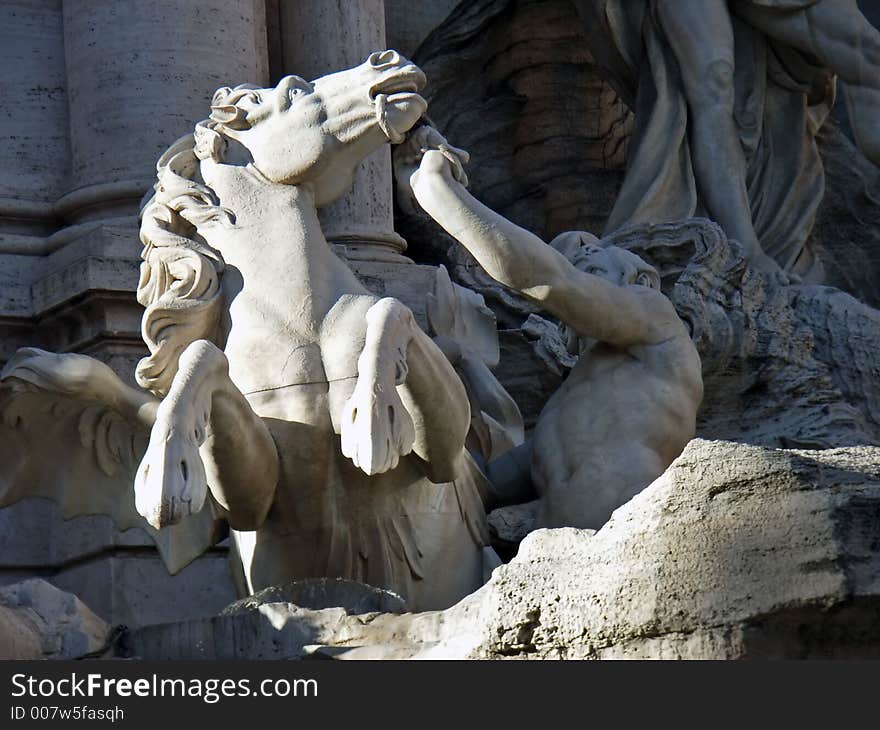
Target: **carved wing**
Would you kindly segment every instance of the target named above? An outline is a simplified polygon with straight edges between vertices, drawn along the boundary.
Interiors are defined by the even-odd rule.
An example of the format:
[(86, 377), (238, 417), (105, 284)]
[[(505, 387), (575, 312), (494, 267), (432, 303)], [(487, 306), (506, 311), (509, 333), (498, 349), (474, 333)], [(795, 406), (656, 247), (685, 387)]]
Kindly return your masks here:
[(480, 294), (452, 282), (445, 267), (441, 265), (437, 270), (434, 292), (426, 295), (429, 324), (434, 335), (448, 339), (456, 343), (460, 355), (453, 359), (453, 365), (464, 385), (470, 401), (472, 414), (471, 428), (468, 437), (468, 447), (489, 461), (524, 441), (524, 424), (518, 406), (490, 370), (499, 364), (500, 348), (495, 317)]
[(0, 386), (0, 508), (27, 498), (38, 497), (50, 499), (58, 504), (65, 519), (83, 515), (105, 514), (111, 517), (120, 530), (138, 527), (147, 531), (155, 542), (169, 572), (176, 573), (214, 544), (221, 533), (211, 505), (173, 527), (160, 531), (151, 528), (135, 509), (133, 486), (135, 472), (148, 443), (149, 431), (143, 425), (127, 419), (106, 405), (92, 398), (78, 398), (76, 393), (53, 392), (21, 379), (7, 368)]

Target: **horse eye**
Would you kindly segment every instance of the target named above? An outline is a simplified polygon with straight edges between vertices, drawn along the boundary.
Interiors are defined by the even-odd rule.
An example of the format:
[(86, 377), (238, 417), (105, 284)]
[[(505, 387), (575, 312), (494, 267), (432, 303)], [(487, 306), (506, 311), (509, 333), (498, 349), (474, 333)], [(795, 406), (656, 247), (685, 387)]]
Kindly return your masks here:
[(288, 97), (291, 101), (297, 97), (313, 90), (313, 85), (304, 79), (297, 77), (290, 77), (288, 84)]

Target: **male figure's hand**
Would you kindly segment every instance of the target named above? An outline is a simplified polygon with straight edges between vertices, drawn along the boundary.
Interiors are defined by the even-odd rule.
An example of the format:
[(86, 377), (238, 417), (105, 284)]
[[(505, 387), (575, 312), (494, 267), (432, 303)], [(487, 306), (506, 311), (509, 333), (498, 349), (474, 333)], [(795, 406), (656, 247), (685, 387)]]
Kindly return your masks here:
[(398, 190), (398, 200), (407, 213), (418, 209), (413, 191), (420, 177), (435, 175), (448, 176), (467, 188), (468, 180), (464, 167), (469, 160), (469, 154), (464, 150), (450, 145), (440, 132), (431, 126), (423, 125), (414, 130), (408, 137), (406, 141), (394, 149), (393, 161), (395, 178)]

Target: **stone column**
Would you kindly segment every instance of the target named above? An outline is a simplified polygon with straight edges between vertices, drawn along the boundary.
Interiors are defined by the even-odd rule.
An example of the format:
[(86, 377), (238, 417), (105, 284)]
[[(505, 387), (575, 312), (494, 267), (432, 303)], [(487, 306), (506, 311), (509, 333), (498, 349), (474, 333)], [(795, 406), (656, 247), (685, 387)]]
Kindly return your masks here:
[[(245, 82), (268, 83), (265, 0), (61, 0), (70, 138), (70, 165), (65, 187), (52, 208), (61, 228), (46, 239), (47, 275), (30, 283), (34, 313), (51, 312), (51, 318), (42, 317), (40, 341), (46, 349), (82, 351), (104, 359), (121, 374), (130, 375), (143, 347), (140, 335), (141, 309), (132, 296), (138, 278), (139, 252), (137, 215), (142, 199), (156, 181), (156, 159), (178, 138), (192, 131), (195, 122), (208, 116), (211, 96), (217, 87)], [(72, 310), (68, 303), (87, 300), (92, 301), (89, 311)]]
[[(384, 0), (281, 0), (279, 6), (284, 74), (294, 74), (310, 79), (359, 64), (371, 53), (386, 49)], [(343, 245), (346, 257), (350, 260), (401, 262), (407, 260), (400, 255), (407, 243), (393, 229), (392, 179), (390, 149), (387, 144), (361, 163), (356, 173), (353, 188), (344, 197), (319, 212), (325, 236), (333, 243)]]
[(264, 0), (200, 0), (194, 3), (177, 0), (63, 0), (63, 15), (72, 151), (70, 188), (55, 206), (69, 223), (131, 214), (155, 180), (155, 163), (161, 153), (177, 138), (192, 130), (194, 122), (207, 116), (211, 93), (219, 86), (246, 82), (268, 83)]
[(15, 0), (0, 3), (0, 59), (3, 65), (3, 113), (0, 117), (0, 192), (0, 252), (29, 253), (27, 241), (17, 239), (14, 234), (36, 236), (51, 232), (52, 205), (65, 186), (68, 165), (67, 106), (65, 91), (64, 46), (61, 14), (55, 0)]
[(66, 186), (69, 156), (66, 87), (63, 32), (60, 5), (57, 0), (4, 0), (0, 5), (0, 61), (3, 71), (0, 123), (0, 283), (0, 366), (21, 346), (34, 344), (35, 337), (30, 284), (43, 268), (42, 254), (45, 238), (57, 228), (53, 205)]
[[(0, 42), (0, 53), (14, 82), (4, 103), (23, 115), (14, 122), (22, 141), (10, 148), (32, 172), (17, 180), (0, 173), (0, 217), (5, 199), (13, 194), (24, 200), (19, 217), (48, 217), (40, 248), (20, 237), (19, 249), (34, 256), (0, 256), (0, 336), (9, 317), (3, 302), (5, 292), (26, 292), (35, 331), (25, 343), (59, 351), (75, 350), (99, 357), (128, 379), (145, 350), (140, 334), (141, 309), (135, 299), (140, 249), (136, 220), (140, 201), (156, 180), (156, 160), (177, 138), (192, 131), (195, 122), (208, 116), (211, 96), (216, 87), (247, 82), (268, 84), (265, 0), (17, 0), (13, 4), (3, 0), (0, 4)], [(0, 541), (4, 551), (0, 582), (8, 582), (32, 566), (42, 565), (54, 584), (76, 592), (107, 621), (132, 625), (161, 622), (218, 610), (234, 596), (223, 551), (211, 551), (173, 578), (167, 574), (147, 535), (136, 529), (119, 534), (109, 517), (80, 517), (66, 523), (56, 505), (38, 499), (0, 510)], [(53, 131), (59, 118), (70, 129), (70, 170)], [(37, 273), (26, 279), (15, 264), (33, 258)], [(59, 112), (54, 106), (57, 96), (64, 102), (64, 77), (69, 105)], [(41, 166), (30, 164), (43, 144)], [(0, 169), (7, 162), (9, 144), (0, 155)], [(47, 49), (56, 46), (65, 66)], [(49, 46), (53, 28), (58, 42)]]

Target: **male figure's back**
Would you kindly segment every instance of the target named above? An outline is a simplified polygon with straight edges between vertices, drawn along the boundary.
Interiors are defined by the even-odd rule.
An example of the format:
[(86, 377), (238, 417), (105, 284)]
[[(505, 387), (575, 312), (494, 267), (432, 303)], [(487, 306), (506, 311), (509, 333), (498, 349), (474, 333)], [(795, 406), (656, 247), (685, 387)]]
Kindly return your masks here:
[(568, 378), (544, 406), (534, 432), (532, 479), (541, 500), (539, 523), (545, 527), (569, 526), (597, 528), (606, 522), (612, 511), (648, 485), (678, 456), (694, 433), (696, 410), (703, 393), (699, 357), (683, 325), (681, 330), (658, 344), (621, 348), (598, 342), (583, 351)]

